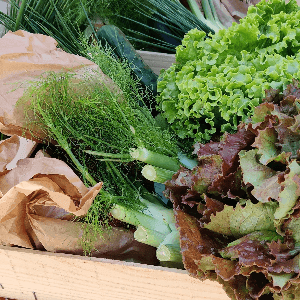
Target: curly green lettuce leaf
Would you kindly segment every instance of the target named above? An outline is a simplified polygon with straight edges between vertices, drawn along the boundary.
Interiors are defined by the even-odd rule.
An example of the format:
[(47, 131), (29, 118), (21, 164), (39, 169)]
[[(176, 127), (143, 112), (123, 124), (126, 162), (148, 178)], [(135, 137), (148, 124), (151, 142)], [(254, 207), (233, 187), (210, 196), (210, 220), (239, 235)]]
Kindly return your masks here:
[[(234, 132), (241, 121), (245, 121), (252, 116), (255, 109), (266, 95), (264, 90), (272, 88), (281, 91), (295, 78), (300, 78), (300, 56), (297, 52), (300, 48), (300, 13), (296, 0), (291, 0), (288, 4), (283, 0), (273, 0), (268, 2), (263, 0), (249, 10), (246, 17), (240, 20), (240, 24), (234, 23), (230, 28), (221, 30), (207, 39), (202, 31), (194, 29), (186, 34), (181, 45), (177, 47), (176, 62), (173, 66), (161, 74), (158, 88), (160, 92), (157, 98), (157, 104), (170, 125), (180, 138), (187, 138), (202, 142), (209, 141), (213, 135), (229, 132)], [(272, 157), (264, 156), (261, 160), (266, 161)]]

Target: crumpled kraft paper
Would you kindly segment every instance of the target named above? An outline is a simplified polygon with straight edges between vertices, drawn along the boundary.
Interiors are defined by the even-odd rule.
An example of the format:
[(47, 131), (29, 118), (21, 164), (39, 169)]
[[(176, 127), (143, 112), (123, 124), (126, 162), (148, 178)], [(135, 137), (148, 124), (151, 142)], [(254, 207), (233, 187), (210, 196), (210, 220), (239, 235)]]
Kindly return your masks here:
[[(28, 248), (81, 255), (85, 254), (82, 246), (83, 224), (73, 221), (74, 216), (84, 216), (87, 212), (96, 196), (102, 188), (102, 182), (91, 188), (87, 188), (72, 170), (63, 162), (54, 158), (45, 157), (39, 153), (36, 158), (28, 158), (19, 160), (16, 167), (11, 170), (6, 170), (5, 166), (14, 158), (18, 150), (19, 139), (16, 135), (0, 142), (0, 243), (4, 245), (19, 246)], [(111, 230), (103, 229), (103, 233), (97, 237), (93, 245), (95, 249), (91, 254), (95, 257), (102, 257), (114, 259), (132, 259), (137, 262), (153, 264), (158, 263), (155, 254), (155, 248), (139, 243), (134, 240), (133, 232), (120, 228), (112, 228)]]
[(14, 32), (9, 32), (0, 39), (0, 131), (7, 135), (14, 135), (14, 134), (38, 141), (35, 137), (44, 138), (44, 134), (36, 127), (32, 133), (25, 129), (25, 122), (24, 107), (20, 107), (16, 106), (17, 101), (22, 97), (24, 93), (30, 86), (31, 82), (38, 81), (45, 72), (70, 72), (74, 74), (76, 80), (83, 80), (86, 74), (97, 74), (96, 80), (99, 85), (99, 80), (109, 84), (112, 89), (118, 89), (111, 79), (103, 73), (96, 64), (83, 57), (76, 55), (67, 53), (57, 47), (57, 42), (51, 37), (40, 34), (34, 34), (21, 30)]
[[(56, 219), (72, 219), (76, 216), (82, 216), (86, 214), (94, 199), (101, 189), (103, 183), (99, 183), (92, 188), (88, 189), (70, 167), (58, 159), (45, 157), (23, 159), (18, 161), (16, 167), (11, 170), (6, 170), (5, 166), (14, 158), (17, 153), (19, 144), (19, 140), (17, 136), (12, 137), (0, 142), (0, 193), (1, 197), (0, 202), (0, 240), (2, 244), (7, 244), (16, 245), (33, 249), (35, 245), (32, 241), (31, 233), (26, 231), (29, 229), (31, 215), (46, 217)], [(31, 230), (36, 231), (41, 230), (36, 225), (34, 229), (31, 225)]]

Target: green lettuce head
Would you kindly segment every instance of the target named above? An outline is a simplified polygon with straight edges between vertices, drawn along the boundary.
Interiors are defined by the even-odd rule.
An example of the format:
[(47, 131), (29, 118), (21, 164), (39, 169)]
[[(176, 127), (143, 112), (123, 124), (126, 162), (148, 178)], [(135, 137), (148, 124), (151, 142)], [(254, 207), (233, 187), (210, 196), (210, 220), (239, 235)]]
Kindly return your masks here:
[(176, 50), (176, 62), (167, 70), (161, 73), (159, 78), (157, 103), (159, 108), (173, 129), (180, 138), (188, 138), (200, 142), (208, 141), (216, 134), (236, 131), (239, 123), (252, 116), (254, 108), (260, 104), (262, 99), (265, 95), (265, 90), (271, 88), (283, 90), (295, 78), (300, 79), (299, 65), (300, 61), (300, 56), (298, 52), (300, 48), (300, 12), (296, 0), (291, 0), (288, 4), (283, 0), (273, 0), (269, 2), (263, 0), (255, 6), (249, 7), (247, 16), (240, 20), (240, 24), (234, 23), (230, 28), (220, 30), (214, 35), (207, 37), (205, 33), (196, 29), (189, 31), (185, 36), (180, 46)]

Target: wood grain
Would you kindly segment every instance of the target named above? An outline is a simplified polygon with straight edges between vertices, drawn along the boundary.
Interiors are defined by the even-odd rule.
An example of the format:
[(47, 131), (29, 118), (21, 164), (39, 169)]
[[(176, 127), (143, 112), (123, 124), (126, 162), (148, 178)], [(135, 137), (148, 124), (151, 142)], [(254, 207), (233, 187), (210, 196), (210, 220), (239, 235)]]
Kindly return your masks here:
[(189, 276), (186, 271), (119, 261), (84, 257), (54, 253), (0, 246), (0, 296), (22, 300), (94, 300), (165, 300), (169, 299), (176, 300), (194, 299), (205, 300), (229, 300), (222, 288), (218, 283), (207, 281), (202, 282)]

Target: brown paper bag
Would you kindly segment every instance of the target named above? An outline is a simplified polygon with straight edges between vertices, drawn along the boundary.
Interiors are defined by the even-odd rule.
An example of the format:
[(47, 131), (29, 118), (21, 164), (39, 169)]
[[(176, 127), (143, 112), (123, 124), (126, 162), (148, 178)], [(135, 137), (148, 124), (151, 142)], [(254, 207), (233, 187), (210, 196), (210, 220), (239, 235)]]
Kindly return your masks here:
[(95, 81), (89, 82), (89, 86), (101, 82), (108, 84), (111, 89), (121, 92), (108, 76), (105, 75), (96, 64), (83, 57), (67, 53), (57, 48), (57, 42), (51, 37), (39, 34), (34, 34), (21, 30), (14, 32), (9, 32), (0, 39), (0, 132), (10, 136), (14, 134), (38, 141), (35, 137), (44, 138), (44, 133), (38, 128), (34, 128), (32, 135), (26, 128), (26, 124), (24, 112), (24, 106), (16, 106), (17, 101), (23, 96), (25, 91), (29, 88), (32, 82), (40, 80), (42, 75), (48, 72), (69, 72), (75, 74), (74, 79), (78, 81), (83, 80), (87, 73), (95, 77)]
[[(102, 187), (102, 182), (88, 189), (83, 183), (65, 163), (57, 159), (46, 157), (39, 153), (35, 158), (27, 158), (19, 160), (16, 167), (7, 171), (6, 166), (15, 158), (19, 147), (19, 140), (17, 135), (0, 142), (0, 244), (57, 252), (84, 255), (84, 249), (82, 239), (85, 225), (74, 221), (74, 216), (84, 216)], [(122, 260), (127, 259), (142, 263), (157, 264), (155, 248), (140, 243), (135, 240), (132, 231), (114, 227), (110, 229), (103, 229), (103, 233), (96, 236), (91, 245), (93, 249), (91, 255), (95, 257), (99, 257)]]

